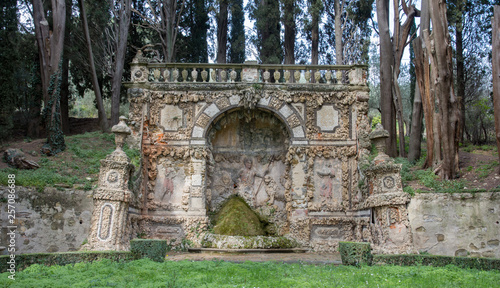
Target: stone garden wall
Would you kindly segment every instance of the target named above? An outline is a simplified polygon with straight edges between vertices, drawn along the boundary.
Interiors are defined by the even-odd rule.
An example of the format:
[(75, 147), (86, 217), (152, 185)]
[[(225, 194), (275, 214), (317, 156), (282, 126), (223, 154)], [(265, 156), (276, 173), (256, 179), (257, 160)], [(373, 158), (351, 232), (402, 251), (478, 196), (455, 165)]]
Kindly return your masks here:
[[(14, 226), (17, 226), (16, 232), (16, 253), (58, 252), (77, 251), (88, 236), (93, 208), (92, 197), (92, 191), (87, 191), (68, 189), (59, 190), (48, 187), (40, 193), (35, 189), (16, 186), (16, 217)], [(6, 247), (8, 239), (8, 223), (6, 198), (7, 194), (7, 187), (0, 187), (1, 210), (0, 215), (0, 246)], [(0, 255), (7, 254), (7, 249), (0, 251)]]
[(408, 207), (410, 224), (412, 228), (414, 246), (417, 251), (426, 251), (432, 254), (454, 256), (494, 257), (500, 259), (500, 193), (496, 192), (489, 193), (477, 193), (435, 194), (427, 193), (414, 195)]

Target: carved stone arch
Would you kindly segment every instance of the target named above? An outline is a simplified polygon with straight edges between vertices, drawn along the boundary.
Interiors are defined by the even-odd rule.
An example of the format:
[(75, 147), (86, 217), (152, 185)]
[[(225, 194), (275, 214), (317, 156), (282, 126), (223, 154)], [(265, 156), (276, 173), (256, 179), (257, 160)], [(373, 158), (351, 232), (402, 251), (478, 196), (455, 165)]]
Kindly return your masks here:
[[(297, 108), (275, 97), (271, 96), (266, 98), (262, 98), (257, 104), (255, 109), (269, 112), (283, 122), (291, 139), (296, 139), (300, 140), (305, 139), (306, 135), (305, 122), (302, 114), (297, 111)], [(221, 98), (207, 106), (198, 114), (194, 122), (195, 124), (191, 134), (191, 138), (194, 139), (206, 138), (210, 126), (214, 123), (221, 117), (227, 113), (239, 109), (244, 109), (244, 105), (242, 104), (238, 95), (233, 95), (235, 96)]]

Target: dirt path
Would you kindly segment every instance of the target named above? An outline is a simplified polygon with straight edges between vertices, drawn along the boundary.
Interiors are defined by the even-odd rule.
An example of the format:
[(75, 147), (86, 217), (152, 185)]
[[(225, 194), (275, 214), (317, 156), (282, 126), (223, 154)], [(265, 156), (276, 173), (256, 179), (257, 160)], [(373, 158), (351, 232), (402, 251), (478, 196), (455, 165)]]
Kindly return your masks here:
[(285, 263), (304, 263), (313, 265), (324, 264), (330, 264), (341, 265), (340, 253), (261, 253), (216, 253), (212, 252), (190, 253), (169, 252), (166, 258), (169, 261), (180, 261), (184, 260), (197, 261), (202, 261), (206, 260), (211, 261), (215, 260), (220, 261), (226, 261), (236, 263), (241, 263), (246, 261), (259, 262), (269, 262), (267, 261)]

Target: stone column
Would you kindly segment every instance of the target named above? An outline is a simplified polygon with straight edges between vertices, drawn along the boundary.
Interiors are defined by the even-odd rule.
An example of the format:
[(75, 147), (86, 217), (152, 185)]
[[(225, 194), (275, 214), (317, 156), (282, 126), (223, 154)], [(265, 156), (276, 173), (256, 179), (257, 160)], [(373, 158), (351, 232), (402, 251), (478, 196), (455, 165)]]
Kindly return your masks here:
[(125, 123), (126, 118), (122, 116), (119, 123), (112, 127), (112, 132), (115, 133), (116, 150), (106, 157), (101, 163), (100, 173), (98, 183), (98, 187), (94, 192), (93, 196), (94, 204), (94, 209), (92, 217), (89, 244), (91, 250), (124, 250), (128, 249), (129, 243), (127, 229), (128, 209), (132, 194), (128, 187), (131, 174), (134, 168), (129, 158), (122, 149), (126, 136), (131, 134), (131, 130)]
[(413, 247), (411, 231), (406, 205), (410, 200), (409, 194), (403, 192), (400, 172), (401, 168), (401, 164), (396, 164), (392, 158), (385, 154), (385, 139), (389, 136), (387, 132), (379, 123), (375, 130), (370, 134), (370, 138), (374, 143), (378, 150), (378, 154), (374, 159), (372, 165), (364, 171), (369, 185), (369, 196), (365, 202), (365, 208), (371, 208), (372, 214), (372, 221), (371, 225), (372, 239), (375, 245), (375, 250), (384, 253), (402, 253), (411, 251)]

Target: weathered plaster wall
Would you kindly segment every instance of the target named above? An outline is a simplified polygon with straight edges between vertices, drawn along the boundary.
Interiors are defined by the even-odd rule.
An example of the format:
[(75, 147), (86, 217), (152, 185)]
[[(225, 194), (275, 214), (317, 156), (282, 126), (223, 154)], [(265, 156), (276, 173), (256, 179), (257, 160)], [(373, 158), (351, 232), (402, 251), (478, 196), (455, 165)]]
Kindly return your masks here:
[[(35, 189), (17, 186), (16, 191), (16, 217), (15, 226), (17, 226), (16, 241), (16, 253), (58, 252), (75, 251), (79, 249), (81, 245), (88, 236), (93, 208), (92, 201), (92, 191), (87, 191), (67, 189), (59, 191), (55, 188), (46, 188), (43, 192), (39, 192)], [(7, 226), (9, 226), (7, 213), (8, 203), (1, 202), (0, 223), (1, 230), (0, 246), (7, 246)], [(7, 198), (7, 188), (3, 186), (0, 189), (0, 199)], [(0, 253), (7, 254), (6, 249)]]
[(426, 251), (432, 254), (454, 256), (467, 256), (500, 257), (500, 192), (470, 194), (466, 193), (454, 194), (418, 194), (413, 197), (408, 207), (410, 224), (412, 228), (415, 249), (419, 251)]

